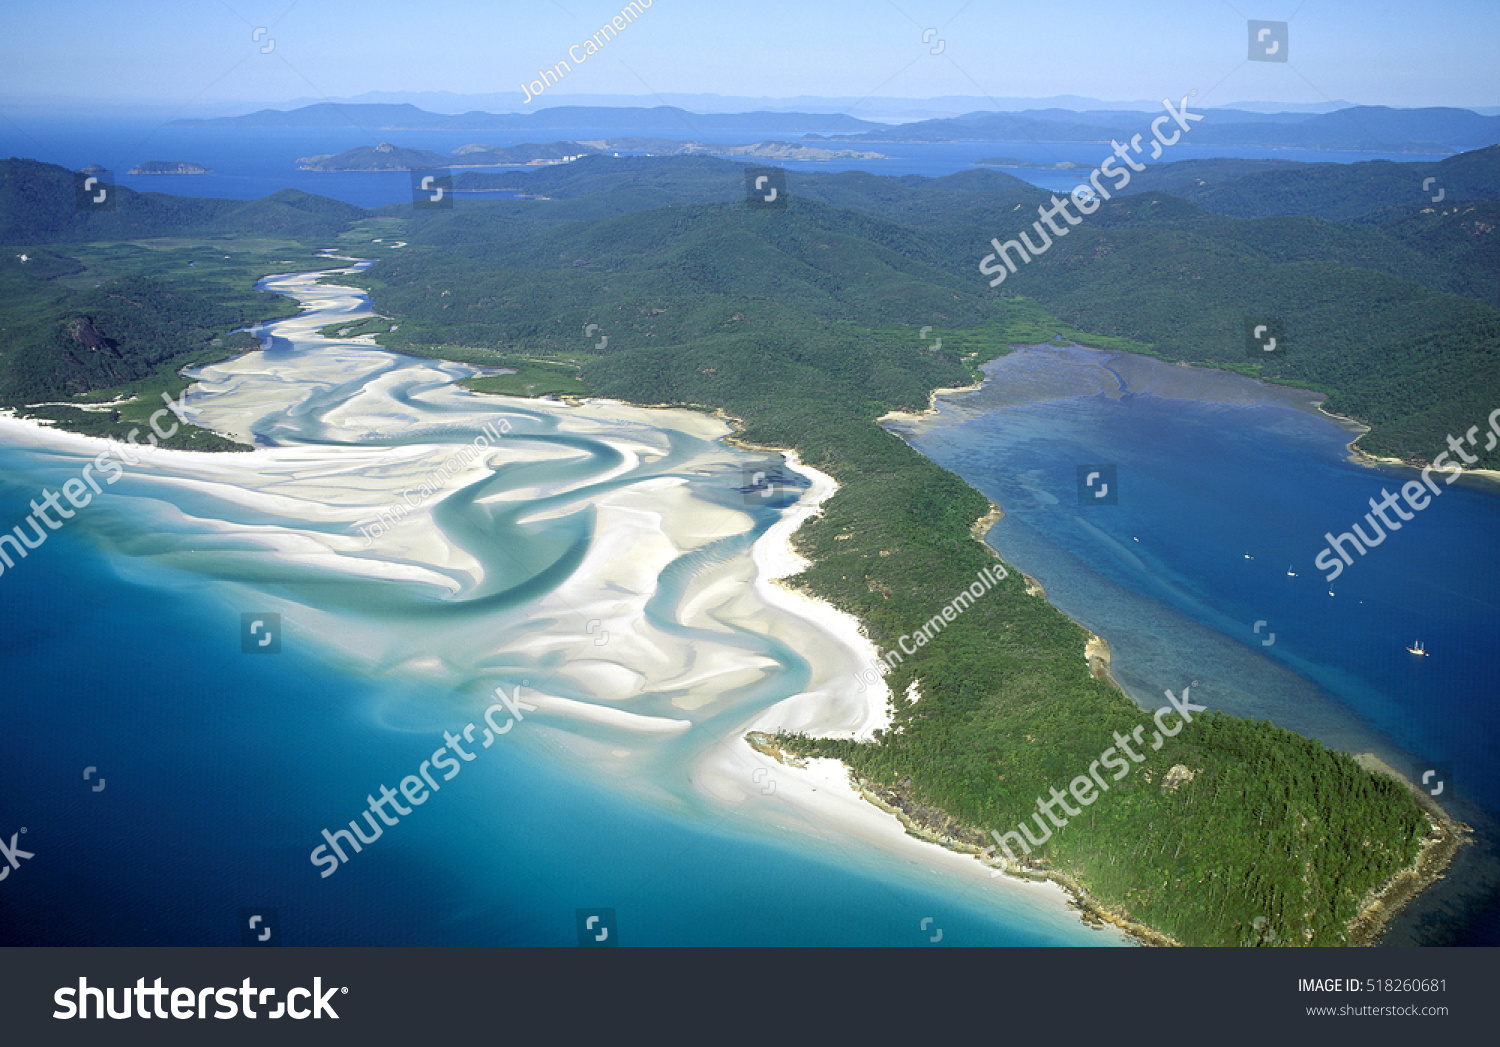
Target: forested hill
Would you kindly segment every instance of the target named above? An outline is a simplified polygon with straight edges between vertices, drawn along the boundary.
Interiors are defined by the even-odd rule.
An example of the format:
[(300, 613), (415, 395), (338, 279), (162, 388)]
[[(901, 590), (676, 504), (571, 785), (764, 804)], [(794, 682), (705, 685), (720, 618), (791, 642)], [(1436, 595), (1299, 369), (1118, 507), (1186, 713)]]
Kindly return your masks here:
[[(180, 367), (223, 358), (258, 342), (247, 335), (225, 336), (238, 327), (296, 311), (289, 299), (253, 287), (273, 266), (315, 268), (314, 248), (296, 240), (332, 237), (366, 214), (361, 208), (289, 189), (257, 201), (185, 198), (119, 188), (114, 211), (78, 210), (72, 171), (28, 160), (0, 161), (0, 405), (94, 434), (122, 437), (145, 420), (136, 408), (149, 403), (146, 414), (160, 406), (159, 392), (181, 389)], [(98, 394), (137, 392), (139, 403), (110, 411), (84, 411), (67, 407), (25, 408), (36, 404)], [(232, 443), (186, 426), (172, 446), (223, 450)]]
[[(789, 175), (790, 201), (784, 211), (747, 208), (739, 169), (700, 160), (621, 162), (596, 156), (526, 182), (570, 198), (489, 204), (408, 215), (406, 248), (352, 279), (370, 289), (375, 308), (400, 322), (369, 327), (388, 346), (522, 367), (540, 360), (579, 364), (589, 389), (629, 401), (715, 406), (741, 419), (746, 441), (789, 448), (839, 481), (839, 493), (798, 534), (815, 565), (795, 583), (858, 616), (877, 645), (889, 650), (994, 561), (969, 533), (988, 507), (981, 495), (875, 424), (886, 410), (925, 408), (930, 390), (970, 379), (965, 355), (994, 356), (1008, 345), (1065, 337), (1112, 344), (1057, 322), (1030, 300), (993, 291), (975, 268), (991, 229), (1002, 231), (1049, 196), (1003, 175), (983, 171), (942, 180)], [(1411, 859), (1429, 827), (1409, 793), (1319, 745), (1268, 725), (1209, 714), (1152, 754), (1149, 770), (1085, 830), (1059, 835), (1038, 856), (1085, 883), (1103, 903), (1191, 944), (1347, 944), (1349, 922), (1369, 890)], [(1120, 691), (1090, 673), (1082, 655), (1088, 634), (1012, 578), (894, 670), (888, 682), (897, 696), (918, 684), (920, 702), (897, 700), (896, 729), (868, 745), (782, 737), (785, 747), (842, 758), (890, 797), (980, 848), (988, 828), (1011, 828), (1066, 768), (1086, 766), (1112, 731), (1128, 732), (1145, 717)], [(1098, 215), (1101, 234), (1181, 236), (1172, 223), (1198, 223), (1209, 263), (1272, 274), (1280, 264), (1244, 221), (1213, 215), (1177, 198), (1152, 195)], [(1336, 253), (1351, 230), (1310, 219), (1306, 250)], [(739, 200), (691, 201), (692, 193), (719, 196), (739, 186)], [(1158, 280), (1167, 309), (1174, 305), (1175, 279)], [(580, 184), (602, 187), (595, 199), (575, 195)], [(1101, 293), (1107, 278), (1084, 274)], [(1451, 295), (1442, 302), (1487, 308)]]
[(1305, 164), (1276, 160), (1207, 159), (1152, 165), (1133, 177), (1125, 193), (1138, 193), (1157, 190), (1183, 197), (1210, 211), (1237, 217), (1261, 217), (1302, 214), (1338, 221), (1367, 219), (1389, 208), (1408, 209), (1490, 200), (1500, 197), (1500, 144), (1433, 162), (1397, 162), (1380, 160), (1349, 164)]
[[(407, 258), (387, 260), (377, 275), (392, 296), (414, 296), (415, 269), (442, 274), (450, 293), (439, 309), (402, 297), (419, 320), (401, 332), (406, 345), (463, 343), (514, 350), (562, 350), (571, 323), (616, 321), (606, 356), (694, 335), (694, 323), (706, 322), (705, 293), (736, 301), (731, 317), (753, 300), (780, 300), (815, 317), (853, 322), (981, 328), (988, 320), (981, 300), (1024, 295), (1076, 327), (1148, 347), (1159, 355), (1314, 385), (1330, 392), (1330, 407), (1376, 426), (1362, 446), (1423, 461), (1499, 402), (1500, 252), (1494, 231), (1500, 214), (1500, 146), (1430, 164), (1264, 165), (1251, 161), (1190, 161), (1149, 166), (1136, 183), (1170, 188), (1114, 198), (995, 290), (977, 269), (993, 238), (1013, 239), (1053, 195), (1000, 171), (974, 170), (942, 178), (788, 171), (789, 209), (762, 213), (744, 208), (744, 167), (714, 158), (593, 157), (531, 172), (459, 176), (459, 188), (504, 185), (547, 199), (461, 202), (456, 210), (413, 213), (407, 204), (382, 210), (410, 222), (420, 238)], [(0, 243), (43, 257), (39, 245), (172, 236), (331, 237), (366, 211), (291, 189), (257, 201), (182, 198), (118, 188), (115, 211), (78, 210), (73, 173), (51, 164), (0, 161)], [(1283, 323), (1285, 357), (1251, 362), (1244, 346), (1245, 317), (1270, 317)], [(1241, 217), (1212, 210), (1283, 211), (1300, 207), (1314, 213)], [(531, 291), (555, 278), (567, 292), (538, 298)], [(423, 253), (423, 243), (453, 248), (444, 258)], [(49, 371), (32, 360), (29, 389)], [(484, 284), (506, 286), (505, 296), (481, 293)]]
[[(745, 202), (745, 166), (731, 161), (702, 156), (664, 157), (610, 157), (596, 154), (565, 165), (524, 172), (462, 172), (455, 177), (455, 188), (462, 190), (511, 189), (548, 198), (542, 208), (531, 202), (493, 201), (499, 212), (536, 219), (541, 222), (617, 215), (680, 203)], [(788, 172), (791, 194), (919, 228), (953, 227), (967, 221), (979, 221), (1032, 200), (1045, 201), (1048, 194), (1004, 171), (972, 170), (936, 179), (917, 175), (889, 177), (854, 170), (832, 173)], [(411, 209), (397, 206), (380, 209), (383, 214), (408, 215)]]
[(156, 193), (140, 193), (123, 186), (112, 187), (116, 197), (113, 210), (78, 209), (74, 173), (56, 165), (14, 158), (0, 161), (0, 244), (23, 246), (62, 242), (120, 240), (170, 236), (257, 235), (298, 238), (334, 235), (367, 212), (352, 205), (290, 189), (253, 201), (182, 197)]
[[(1474, 424), (1471, 399), (1493, 399), (1496, 308), (1457, 290), (1466, 259), (1486, 248), (1426, 208), (1389, 214), (1384, 225), (1335, 223), (1315, 217), (1230, 218), (1161, 192), (1112, 200), (997, 289), (977, 269), (992, 236), (1014, 237), (1052, 195), (1002, 173), (977, 170), (941, 179), (788, 173), (784, 210), (747, 207), (741, 166), (703, 158), (595, 158), (506, 179), (543, 200), (459, 201), (451, 211), (387, 207), (381, 229), (345, 228), (360, 209), (295, 193), (247, 203), (121, 194), (116, 214), (76, 214), (70, 172), (17, 161), (4, 168), (9, 245), (19, 227), (54, 233), (50, 245), (22, 242), (0, 266), (9, 296), (0, 376), (35, 389), (59, 380), (92, 389), (129, 378), (123, 364), (170, 371), (217, 332), (262, 308), (218, 247), (167, 272), (152, 248), (87, 241), (246, 230), (233, 217), (341, 232), (348, 253), (379, 252), (381, 264), (339, 282), (364, 282), (385, 319), (368, 326), (388, 347), (522, 367), (582, 368), (583, 387), (636, 402), (711, 405), (743, 419), (746, 440), (791, 448), (839, 481), (840, 491), (798, 535), (817, 565), (799, 583), (859, 617), (882, 648), (916, 629), (992, 560), (969, 531), (988, 506), (977, 492), (874, 424), (885, 411), (925, 407), (931, 389), (969, 381), (973, 365), (1014, 345), (1062, 338), (1244, 365), (1243, 315), (1283, 316), (1293, 351), (1273, 364), (1282, 375), (1329, 384), (1420, 455), (1436, 431)], [(1410, 794), (1321, 746), (1270, 726), (1208, 714), (1153, 755), (1149, 774), (1088, 831), (1058, 837), (1042, 856), (1087, 883), (1104, 902), (1191, 943), (1344, 943), (1361, 898), (1414, 856), (1428, 825)], [(897, 702), (900, 730), (871, 745), (827, 748), (911, 804), (945, 810), (965, 833), (1014, 825), (1061, 767), (1086, 766), (1109, 731), (1128, 731), (1143, 714), (1080, 658), (1087, 634), (1012, 578), (892, 673), (893, 694), (920, 683), (921, 703)], [(64, 286), (78, 269), (105, 262), (106, 246), (142, 269), (87, 291)], [(1162, 777), (1181, 764), (1195, 776), (1170, 790)], [(279, 245), (269, 259), (300, 257)]]
[[(1010, 239), (1029, 226), (1052, 195), (1001, 172), (975, 171), (939, 178), (788, 172), (788, 210), (760, 212), (745, 208), (742, 167), (708, 158), (586, 158), (560, 169), (492, 177), (551, 200), (511, 201), (417, 216), (420, 239), (409, 256), (371, 273), (392, 303), (422, 320), (402, 330), (406, 339), (520, 349), (563, 350), (576, 324), (613, 321), (608, 355), (690, 338), (711, 313), (685, 303), (705, 293), (781, 300), (817, 314), (859, 301), (864, 321), (956, 328), (982, 323), (979, 299), (1024, 295), (1078, 328), (1147, 346), (1160, 355), (1314, 386), (1330, 392), (1329, 407), (1376, 426), (1361, 445), (1374, 452), (1430, 461), (1448, 433), (1464, 431), (1500, 403), (1500, 292), (1495, 199), (1473, 198), (1497, 182), (1500, 150), (1488, 149), (1437, 164), (1466, 195), (1437, 204), (1419, 195), (1394, 205), (1375, 193), (1356, 224), (1297, 214), (1248, 219), (1212, 213), (1180, 197), (1154, 192), (1111, 200), (994, 290), (977, 268), (993, 238)], [(1319, 197), (1358, 198), (1370, 182), (1369, 165), (1318, 165)], [(1271, 317), (1284, 325), (1285, 356), (1263, 361), (1247, 359), (1245, 317)], [(418, 285), (450, 291), (437, 303), (416, 300)], [(891, 289), (894, 272), (929, 287)], [(1424, 175), (1415, 170), (1390, 177), (1419, 188)], [(537, 298), (554, 281), (567, 292)], [(443, 256), (422, 251), (420, 243), (444, 246)], [(1500, 467), (1498, 450), (1484, 460)]]

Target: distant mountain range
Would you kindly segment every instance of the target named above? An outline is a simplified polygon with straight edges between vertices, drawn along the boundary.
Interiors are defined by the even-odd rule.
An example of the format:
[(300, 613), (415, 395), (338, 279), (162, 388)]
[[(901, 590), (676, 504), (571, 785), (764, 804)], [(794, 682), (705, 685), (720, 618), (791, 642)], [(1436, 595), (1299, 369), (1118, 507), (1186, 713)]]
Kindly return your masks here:
[[(847, 113), (865, 119), (893, 122), (955, 116), (983, 109), (1019, 111), (1053, 108), (1080, 110), (1155, 110), (1161, 100), (1104, 99), (1069, 94), (1040, 97), (949, 95), (920, 98), (872, 96), (824, 96), (806, 95), (778, 98), (707, 93), (666, 93), (655, 95), (616, 95), (569, 93), (567, 106), (617, 107), (667, 105), (701, 113), (750, 112)], [(496, 112), (527, 112), (550, 107), (545, 98), (524, 105), (520, 93), (513, 91), (482, 93), (372, 91), (343, 98), (297, 98), (276, 104), (289, 109), (330, 102), (342, 105), (409, 104), (437, 113)], [(1226, 107), (1257, 112), (1329, 112), (1355, 104), (1347, 101), (1337, 100), (1312, 103), (1238, 101), (1225, 103)]]
[[(1482, 116), (1466, 109), (1446, 108), (1404, 109), (1363, 105), (1324, 114), (1281, 113), (1268, 114), (1228, 109), (1200, 110), (1205, 118), (1193, 127), (1192, 140), (1194, 145), (1224, 145), (1354, 151), (1446, 153), (1480, 148), (1500, 142), (1500, 116)], [(843, 142), (1062, 141), (1105, 142), (1144, 131), (1143, 114), (1133, 111), (1077, 111), (1056, 109), (1020, 113), (978, 112), (955, 118), (930, 120), (831, 138)], [(823, 135), (808, 135), (808, 139), (825, 139)]]
[[(363, 127), (372, 133), (399, 130), (539, 131), (587, 128), (705, 143), (711, 133), (757, 131), (800, 135), (806, 143), (837, 142), (847, 149), (855, 143), (987, 141), (1100, 142), (1129, 137), (1146, 127), (1141, 110), (1034, 109), (1021, 112), (982, 110), (961, 116), (886, 125), (843, 115), (795, 112), (696, 113), (675, 107), (603, 107), (559, 106), (524, 114), (471, 112), (460, 115), (437, 114), (406, 104), (345, 105), (322, 103), (292, 110), (265, 110), (237, 117), (173, 121), (176, 126), (232, 127), (245, 129)], [(1457, 108), (1396, 109), (1382, 106), (1357, 106), (1326, 113), (1289, 112), (1269, 113), (1238, 109), (1206, 109), (1204, 120), (1192, 128), (1194, 145), (1442, 154), (1480, 148), (1500, 142), (1500, 118)]]

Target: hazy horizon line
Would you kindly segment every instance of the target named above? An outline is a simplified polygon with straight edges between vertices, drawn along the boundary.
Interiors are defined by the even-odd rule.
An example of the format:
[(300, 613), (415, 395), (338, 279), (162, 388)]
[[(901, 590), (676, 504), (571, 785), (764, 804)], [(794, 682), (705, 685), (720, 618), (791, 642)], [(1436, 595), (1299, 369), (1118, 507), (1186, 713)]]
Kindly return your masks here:
[[(592, 93), (554, 99), (523, 107), (504, 93), (473, 94), (447, 91), (372, 91), (353, 96), (285, 99), (280, 101), (238, 100), (195, 106), (148, 100), (109, 101), (77, 96), (10, 96), (0, 109), (28, 110), (35, 114), (77, 115), (88, 110), (133, 111), (145, 114), (171, 111), (175, 117), (192, 119), (247, 115), (267, 110), (287, 112), (316, 105), (410, 105), (436, 115), (455, 116), (475, 112), (511, 115), (565, 107), (608, 108), (676, 107), (704, 115), (726, 115), (757, 111), (822, 115), (841, 114), (864, 120), (913, 121), (963, 115), (974, 112), (1021, 112), (1033, 109), (1061, 109), (1073, 111), (1154, 111), (1160, 100), (1111, 100), (1071, 94), (993, 98), (977, 95), (940, 95), (929, 98), (890, 97), (886, 98), (801, 95), (781, 98), (723, 95), (715, 93), (625, 94)], [(1379, 102), (1353, 102), (1343, 99), (1314, 103), (1274, 102), (1260, 98), (1202, 104), (1204, 109), (1232, 109), (1263, 114), (1318, 114), (1365, 106), (1405, 110), (1444, 108), (1466, 110), (1482, 116), (1500, 115), (1500, 104), (1484, 106), (1462, 105), (1402, 105)]]

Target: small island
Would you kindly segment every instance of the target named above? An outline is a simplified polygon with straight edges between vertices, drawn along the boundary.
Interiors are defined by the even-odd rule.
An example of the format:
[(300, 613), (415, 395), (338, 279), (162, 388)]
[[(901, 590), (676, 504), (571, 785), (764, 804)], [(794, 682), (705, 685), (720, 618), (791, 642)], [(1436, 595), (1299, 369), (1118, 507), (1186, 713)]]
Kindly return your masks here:
[(360, 172), (518, 166), (543, 166), (572, 162), (597, 153), (620, 152), (653, 155), (704, 155), (786, 161), (838, 161), (886, 159), (882, 154), (845, 149), (826, 149), (785, 142), (768, 141), (746, 145), (717, 145), (698, 141), (643, 137), (626, 137), (577, 142), (526, 143), (508, 147), (468, 144), (455, 149), (452, 156), (396, 146), (385, 141), (374, 147), (359, 147), (336, 154), (321, 154), (299, 158), (300, 169), (325, 172)]
[(322, 154), (299, 158), (299, 169), (324, 172), (374, 172), (437, 169), (450, 166), (451, 158), (431, 151), (399, 147), (387, 142), (382, 142), (373, 147), (359, 147), (336, 154)]
[(848, 149), (828, 149), (778, 141), (766, 141), (745, 145), (729, 145), (706, 143), (699, 141), (644, 137), (624, 137), (581, 142), (581, 145), (604, 151), (639, 153), (662, 156), (685, 155), (704, 155), (771, 160), (815, 162), (888, 159), (884, 154)]
[(324, 172), (373, 172), (502, 166), (545, 165), (573, 161), (595, 151), (577, 142), (529, 143), (511, 147), (495, 147), (473, 144), (461, 146), (450, 156), (430, 151), (400, 147), (383, 141), (375, 147), (359, 147), (337, 154), (323, 154), (299, 158), (300, 169)]
[(211, 169), (196, 163), (181, 161), (148, 161), (131, 167), (127, 173), (131, 175), (152, 175), (165, 174), (188, 175), (200, 175), (212, 173)]
[(1067, 170), (1079, 168), (1084, 165), (1070, 161), (1058, 161), (1053, 163), (1045, 164), (1008, 157), (991, 157), (974, 160), (973, 165), (1058, 170)]
[(510, 147), (501, 147), (473, 144), (462, 146), (453, 151), (456, 159), (449, 163), (454, 167), (527, 166), (542, 166), (571, 162), (598, 151), (589, 145), (571, 141), (562, 141), (543, 144), (525, 143)]

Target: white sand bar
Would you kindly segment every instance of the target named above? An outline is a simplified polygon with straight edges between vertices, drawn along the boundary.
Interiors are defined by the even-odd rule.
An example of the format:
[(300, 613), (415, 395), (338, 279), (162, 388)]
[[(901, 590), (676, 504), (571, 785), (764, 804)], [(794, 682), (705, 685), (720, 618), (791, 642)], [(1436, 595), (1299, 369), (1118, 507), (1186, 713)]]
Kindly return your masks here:
[[(811, 838), (841, 842), (863, 857), (941, 870), (1010, 904), (1061, 912), (1066, 898), (1056, 887), (992, 879), (981, 862), (908, 837), (896, 819), (863, 800), (831, 761), (788, 768), (748, 747), (745, 733), (781, 729), (864, 740), (891, 723), (886, 686), (859, 682), (877, 652), (851, 616), (775, 583), (805, 569), (790, 537), (838, 489), (834, 479), (787, 456), (791, 468), (812, 481), (796, 503), (778, 511), (737, 491), (752, 455), (725, 445), (728, 425), (700, 412), (640, 408), (600, 399), (577, 404), (474, 395), (455, 383), (477, 372), (464, 365), (395, 355), (359, 339), (324, 339), (319, 328), (372, 315), (360, 292), (291, 273), (265, 285), (298, 298), (310, 311), (257, 329), (269, 347), (200, 370), (186, 397), (188, 419), (256, 446), (250, 453), (148, 451), (72, 522), (111, 553), (120, 570), (150, 583), (207, 586), (237, 622), (240, 609), (281, 613), (287, 639), (373, 680), (437, 683), (454, 699), (442, 709), (404, 705), (399, 685), (367, 714), (400, 730), (441, 731), (482, 712), (494, 688), (525, 683), (543, 730), (515, 734), (517, 745), (556, 738), (583, 770), (669, 804), (729, 806), (763, 832), (805, 848)], [(12, 418), (0, 418), (0, 440), (27, 450), (20, 482), (56, 490), (110, 444)]]

